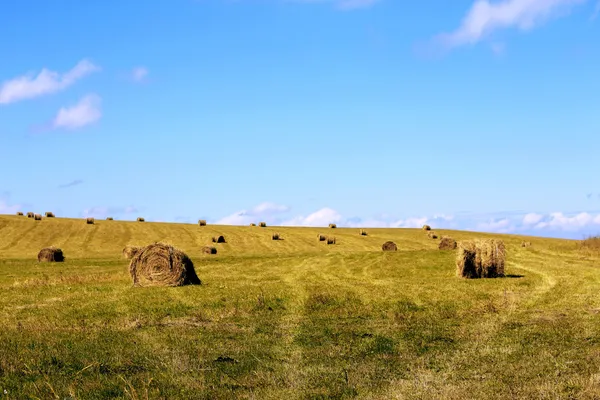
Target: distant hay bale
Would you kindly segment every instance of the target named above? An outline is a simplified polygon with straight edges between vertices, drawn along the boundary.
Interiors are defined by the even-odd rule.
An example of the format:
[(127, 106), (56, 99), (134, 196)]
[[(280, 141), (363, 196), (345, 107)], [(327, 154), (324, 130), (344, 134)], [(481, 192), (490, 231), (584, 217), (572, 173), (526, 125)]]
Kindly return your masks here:
[(250, 223), (249, 227), (250, 226), (252, 227), (255, 226), (257, 225), (254, 223)]
[(215, 247), (209, 246), (205, 246), (200, 250), (205, 254), (217, 254), (217, 250)]
[(26, 216), (28, 217), (26, 218), (34, 218), (34, 213), (32, 212), (27, 212)]
[(219, 235), (212, 238), (212, 242), (215, 243), (226, 243), (226, 241), (223, 235)]
[(142, 248), (143, 247), (137, 246), (127, 245), (122, 251), (123, 257), (129, 260), (131, 260)]
[(259, 227), (267, 227), (267, 226), (266, 222), (260, 222), (259, 225)]
[(368, 235), (366, 231), (364, 229), (360, 229), (359, 234), (362, 236), (366, 236)]
[(95, 223), (95, 219), (90, 217), (86, 219), (86, 224), (93, 224)]
[(429, 231), (427, 235), (428, 237), (428, 238), (432, 239), (436, 239), (438, 238), (437, 234), (434, 233), (436, 232), (430, 231)]
[(334, 237), (327, 237), (326, 243), (328, 244), (326, 245), (332, 245), (336, 244), (336, 238)]
[(38, 262), (63, 262), (65, 258), (62, 249), (52, 246), (45, 248), (41, 249), (38, 255)]
[(330, 225), (329, 223), (329, 228), (337, 228), (337, 225), (332, 223)]
[(279, 233), (273, 233), (272, 236), (272, 240), (280, 240), (280, 236)]
[(462, 241), (457, 244), (458, 251), (456, 260), (457, 270), (457, 275), (466, 278), (491, 278), (504, 276), (505, 270), (505, 261), (506, 255), (504, 241), (496, 239), (479, 239), (470, 241)]
[(22, 216), (25, 214), (22, 212), (17, 212), (16, 215), (18, 216)]
[(142, 217), (138, 217), (137, 220), (137, 222), (145, 222), (145, 219)]
[(394, 242), (390, 241), (386, 241), (382, 246), (382, 250), (385, 251), (397, 251), (397, 246)]
[(439, 250), (455, 250), (457, 247), (457, 242), (453, 238), (445, 236), (443, 236), (438, 246)]
[(187, 285), (202, 284), (195, 271), (193, 263), (189, 257), (182, 251), (170, 245), (162, 243), (155, 243), (144, 247), (132, 258), (129, 266), (130, 274), (133, 280), (134, 286), (166, 286), (171, 287)]
[(327, 239), (328, 238), (324, 235), (320, 234), (317, 235), (319, 241), (326, 241)]
[(53, 218), (56, 216), (51, 212), (45, 212), (45, 217), (49, 218)]
[(521, 245), (521, 247), (529, 247), (531, 246), (531, 242), (527, 241), (523, 241)]
[(41, 221), (42, 220), (42, 216), (39, 214), (34, 214), (34, 220), (39, 221)]
[(107, 217), (106, 220), (111, 221), (113, 221), (113, 217)]
[(428, 231), (432, 230), (430, 229), (432, 228), (428, 225), (423, 225), (422, 229)]
[(207, 225), (207, 221), (205, 220), (199, 220), (198, 222), (199, 226), (205, 226)]

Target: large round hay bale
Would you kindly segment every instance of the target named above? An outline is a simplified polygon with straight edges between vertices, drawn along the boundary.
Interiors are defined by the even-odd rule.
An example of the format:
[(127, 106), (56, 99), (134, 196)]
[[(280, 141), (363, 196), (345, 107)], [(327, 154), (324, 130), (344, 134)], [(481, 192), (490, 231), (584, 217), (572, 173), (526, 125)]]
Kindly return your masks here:
[(199, 226), (205, 226), (207, 225), (207, 221), (205, 220), (199, 220), (198, 222)]
[(56, 216), (51, 212), (45, 212), (45, 217), (49, 218), (53, 218)]
[(491, 278), (504, 276), (505, 270), (505, 246), (502, 240), (494, 239), (477, 239), (479, 240), (462, 241), (458, 243), (457, 248), (458, 249), (456, 261), (457, 269), (457, 275), (466, 278)]
[(279, 233), (273, 233), (272, 236), (272, 240), (280, 240), (281, 238)]
[(333, 223), (331, 223), (330, 225), (329, 223), (329, 228), (337, 228), (337, 225)]
[(226, 241), (223, 235), (219, 235), (212, 238), (212, 242), (215, 243), (226, 243)]
[(34, 218), (34, 213), (32, 212), (27, 212), (26, 214), (27, 218)]
[(35, 219), (33, 220), (40, 221), (42, 220), (42, 216), (39, 214), (35, 214), (33, 218)]
[(130, 260), (143, 248), (139, 246), (137, 246), (127, 245), (122, 251), (123, 257), (129, 260)]
[(433, 239), (437, 239), (438, 237), (436, 233), (432, 231), (429, 231), (427, 234), (428, 238)]
[(438, 246), (439, 250), (454, 250), (457, 248), (457, 244), (456, 240), (452, 239), (451, 237), (443, 236)]
[(131, 260), (129, 270), (135, 286), (167, 286), (171, 287), (187, 285), (202, 284), (195, 271), (193, 263), (189, 257), (182, 251), (170, 245), (162, 243), (155, 243), (142, 248)]
[(336, 238), (334, 237), (327, 237), (326, 243), (328, 244), (326, 245), (332, 245), (336, 244)]
[(95, 223), (95, 219), (90, 217), (89, 217), (87, 218), (86, 219), (86, 224), (93, 224)]
[(327, 237), (325, 235), (319, 234), (317, 236), (319, 241), (326, 241)]
[(62, 249), (52, 246), (45, 248), (41, 249), (38, 255), (38, 262), (63, 262), (65, 258)]
[(423, 225), (422, 229), (427, 231), (431, 230), (431, 227), (428, 225)]
[(367, 236), (367, 233), (364, 229), (360, 229), (359, 234), (359, 235), (363, 236)]
[(250, 226), (252, 227), (256, 226), (256, 223), (250, 223), (249, 227)]
[(397, 246), (394, 242), (390, 241), (386, 241), (382, 246), (382, 250), (385, 251), (397, 251)]
[(259, 225), (259, 227), (267, 227), (267, 226), (266, 222), (260, 222)]
[(145, 219), (142, 217), (138, 217), (137, 220), (137, 222), (145, 222)]
[(17, 212), (16, 215), (19, 216), (24, 216), (24, 213), (22, 212)]
[(215, 247), (211, 246), (205, 246), (201, 248), (202, 253), (209, 254), (217, 254), (217, 250)]
[(527, 241), (523, 241), (521, 244), (521, 247), (529, 247), (531, 246), (531, 242)]

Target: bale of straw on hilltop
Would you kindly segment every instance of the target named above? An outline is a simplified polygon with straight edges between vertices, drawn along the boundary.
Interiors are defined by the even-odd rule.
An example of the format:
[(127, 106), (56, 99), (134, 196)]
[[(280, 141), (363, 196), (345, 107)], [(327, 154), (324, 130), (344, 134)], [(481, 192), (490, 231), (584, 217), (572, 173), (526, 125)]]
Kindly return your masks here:
[(382, 250), (385, 251), (397, 251), (397, 246), (394, 242), (390, 241), (386, 241), (382, 246)]
[(143, 247), (137, 246), (127, 245), (122, 251), (123, 257), (129, 260), (131, 260), (142, 248)]
[(336, 238), (334, 237), (327, 237), (326, 243), (328, 244), (326, 245), (332, 245), (336, 244)]
[(272, 236), (272, 240), (280, 240), (281, 238), (279, 233), (273, 233)]
[(162, 243), (155, 243), (144, 247), (132, 258), (129, 266), (130, 274), (133, 280), (134, 286), (167, 286), (171, 287), (187, 285), (202, 284), (195, 271), (193, 263), (189, 257), (182, 251), (170, 245)]
[(93, 224), (95, 223), (95, 219), (90, 217), (89, 217), (87, 218), (86, 219), (86, 224)]
[(65, 258), (62, 249), (52, 246), (45, 248), (41, 249), (38, 255), (38, 262), (63, 262)]
[(50, 212), (45, 212), (45, 217), (49, 218), (53, 218), (55, 217), (54, 213)]
[(18, 216), (22, 216), (25, 214), (22, 212), (17, 212), (16, 215)]
[(326, 241), (327, 239), (328, 238), (324, 235), (320, 234), (317, 235), (319, 241)]
[(106, 220), (109, 221), (113, 221), (113, 217), (107, 217)]
[(34, 218), (34, 213), (32, 212), (27, 212), (26, 214), (27, 218)]
[(531, 242), (527, 241), (523, 241), (521, 244), (521, 247), (529, 247), (531, 246)]
[(226, 243), (226, 241), (223, 235), (219, 235), (212, 238), (212, 242), (215, 243)]
[(423, 225), (422, 229), (427, 231), (431, 230), (431, 227), (428, 225)]
[(142, 217), (138, 217), (137, 220), (137, 222), (145, 222), (145, 219)]
[(207, 225), (207, 221), (205, 220), (199, 220), (198, 222), (199, 226), (205, 226)]
[(42, 216), (39, 214), (35, 214), (33, 218), (35, 219), (33, 220), (40, 221), (42, 220)]
[(267, 227), (267, 226), (266, 222), (260, 222), (259, 225), (259, 227)]
[(248, 225), (252, 227), (256, 226), (256, 223), (251, 223)]
[(359, 235), (363, 236), (367, 236), (368, 235), (366, 231), (364, 229), (360, 229), (359, 234)]
[(217, 248), (216, 248), (212, 246), (205, 246), (200, 250), (205, 254), (217, 254)]
[(457, 247), (457, 242), (453, 238), (445, 236), (443, 236), (438, 246), (439, 250), (455, 250)]
[(491, 278), (504, 276), (505, 270), (505, 259), (506, 257), (505, 246), (502, 240), (494, 239), (477, 239), (479, 240), (462, 241), (457, 244), (457, 256), (456, 260), (457, 270), (457, 275), (466, 278)]
[(427, 234), (428, 238), (433, 239), (437, 239), (438, 237), (436, 233), (432, 231), (429, 231)]
[(331, 223), (330, 225), (329, 223), (329, 228), (337, 228), (337, 225), (333, 223)]

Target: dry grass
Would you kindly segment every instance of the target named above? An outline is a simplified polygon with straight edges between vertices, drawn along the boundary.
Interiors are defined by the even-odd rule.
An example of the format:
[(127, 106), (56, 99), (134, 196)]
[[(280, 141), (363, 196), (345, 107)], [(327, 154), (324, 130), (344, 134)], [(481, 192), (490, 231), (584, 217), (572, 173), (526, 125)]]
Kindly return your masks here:
[(52, 246), (45, 248), (41, 249), (37, 257), (39, 262), (63, 262), (65, 258), (62, 249)]
[(86, 218), (86, 224), (95, 224), (95, 219), (91, 217), (87, 217), (89, 218)]
[(595, 252), (600, 252), (600, 236), (590, 236), (584, 240), (579, 243), (579, 245), (580, 249)]
[(337, 225), (332, 223), (330, 225), (329, 223), (329, 228), (337, 228)]
[(390, 241), (386, 241), (382, 246), (382, 250), (385, 251), (397, 251), (397, 246), (394, 242)]
[(368, 235), (366, 231), (367, 230), (361, 229), (360, 228), (359, 235), (363, 236), (367, 236)]
[(145, 219), (142, 217), (138, 217), (137, 220), (137, 222), (145, 222)]
[(438, 246), (439, 251), (440, 250), (455, 250), (457, 247), (457, 242), (453, 238), (445, 236), (443, 236)]
[(143, 248), (131, 259), (129, 270), (135, 286), (166, 286), (170, 287), (188, 285), (199, 285), (201, 282), (195, 271), (193, 263), (189, 257), (182, 251), (170, 245), (162, 243), (154, 243)]
[(54, 213), (50, 212), (45, 212), (45, 217), (48, 218), (53, 218), (55, 217)]
[(215, 243), (226, 243), (225, 237), (222, 235), (218, 235), (220, 236), (216, 236), (212, 237), (212, 242)]
[(458, 249), (456, 261), (457, 271), (457, 275), (466, 278), (491, 278), (504, 276), (504, 271), (506, 256), (505, 246), (503, 240), (493, 239), (476, 239), (478, 240), (462, 241), (457, 244)]
[(122, 251), (123, 257), (129, 260), (130, 260), (144, 247), (138, 246), (128, 245), (124, 247)]
[(41, 221), (42, 220), (42, 216), (39, 214), (34, 214), (34, 220), (39, 221)]
[(267, 226), (266, 222), (260, 222), (259, 225), (259, 227), (267, 227)]
[(430, 229), (432, 228), (428, 225), (423, 225), (422, 229), (428, 231), (432, 230)]
[(210, 254), (212, 255), (217, 254), (217, 248), (212, 246), (203, 246), (201, 250), (202, 253), (205, 254)]
[(205, 226), (207, 225), (207, 221), (205, 220), (199, 220), (198, 222), (199, 226)]

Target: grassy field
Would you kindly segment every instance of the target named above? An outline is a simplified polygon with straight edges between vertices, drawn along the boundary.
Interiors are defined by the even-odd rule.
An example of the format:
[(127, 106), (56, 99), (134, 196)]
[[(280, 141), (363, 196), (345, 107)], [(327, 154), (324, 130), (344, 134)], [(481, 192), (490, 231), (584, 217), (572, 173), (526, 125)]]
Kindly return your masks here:
[[(574, 241), (442, 231), (458, 240), (480, 237), (502, 237), (507, 245), (507, 278), (466, 281), (455, 276), (454, 252), (437, 250), (437, 240), (428, 239), (424, 231), (413, 229), (369, 229), (365, 238), (356, 229), (243, 227), (104, 221), (88, 226), (84, 220), (49, 218), (37, 222), (24, 217), (0, 216), (0, 399), (102, 399), (106, 398), (257, 399), (482, 399), (600, 399), (600, 255), (579, 250)], [(192, 258), (203, 285), (177, 288), (132, 288), (127, 262), (120, 254), (126, 244), (146, 244), (162, 240), (183, 249)], [(42, 246), (61, 246), (67, 258), (65, 263), (39, 264), (36, 257)], [(218, 255), (203, 255), (200, 250), (215, 234), (223, 234), (228, 243), (217, 245)], [(334, 233), (338, 244), (328, 246), (316, 240), (317, 233)], [(393, 239), (400, 249), (394, 253), (382, 253), (381, 243)], [(271, 233), (280, 232), (284, 240), (271, 241)], [(530, 248), (520, 248), (522, 239), (533, 242)]]

